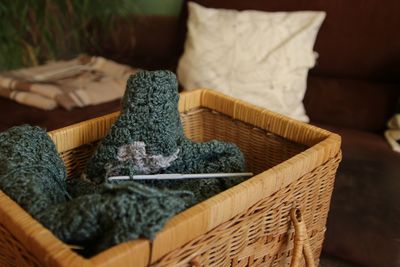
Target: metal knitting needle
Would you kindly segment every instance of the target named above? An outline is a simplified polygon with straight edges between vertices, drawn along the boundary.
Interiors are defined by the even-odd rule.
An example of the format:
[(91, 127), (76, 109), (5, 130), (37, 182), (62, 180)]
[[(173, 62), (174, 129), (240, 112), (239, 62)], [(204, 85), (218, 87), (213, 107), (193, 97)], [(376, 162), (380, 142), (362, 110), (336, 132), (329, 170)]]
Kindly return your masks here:
[(108, 177), (109, 182), (110, 181), (123, 180), (150, 180), (154, 179), (157, 180), (180, 179), (188, 179), (211, 178), (219, 178), (238, 177), (242, 177), (244, 176), (249, 177), (253, 176), (253, 173), (249, 172), (244, 172), (242, 173), (211, 173), (189, 174), (181, 174), (177, 173), (171, 174), (165, 174), (143, 175), (133, 175), (132, 177), (128, 176), (116, 176)]

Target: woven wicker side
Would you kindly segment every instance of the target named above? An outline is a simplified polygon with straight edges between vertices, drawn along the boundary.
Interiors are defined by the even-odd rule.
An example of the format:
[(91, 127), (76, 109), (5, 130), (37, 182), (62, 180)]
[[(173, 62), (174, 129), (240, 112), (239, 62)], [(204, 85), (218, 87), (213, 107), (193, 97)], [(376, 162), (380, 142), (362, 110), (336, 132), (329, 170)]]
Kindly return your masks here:
[[(216, 112), (224, 114), (236, 121), (241, 121), (252, 125), (256, 127), (272, 133), (285, 139), (301, 144), (312, 146), (326, 139), (331, 133), (328, 131), (303, 123), (285, 116), (256, 106), (232, 97), (227, 96), (214, 90), (203, 89), (198, 91), (201, 92), (201, 106), (207, 108)], [(332, 146), (336, 152), (339, 147)], [(337, 145), (341, 143), (338, 141)]]
[(35, 220), (16, 203), (4, 193), (0, 191), (0, 201), (1, 205), (0, 214), (0, 266), (44, 266), (65, 267), (69, 266), (92, 267), (91, 263), (71, 251), (69, 247), (54, 236), (50, 231), (45, 228)]
[[(256, 107), (238, 100), (207, 90), (201, 90), (201, 107), (209, 110), (201, 112), (202, 119), (203, 141), (215, 138), (235, 142), (242, 150), (246, 156), (249, 170), (259, 174), (245, 182), (215, 196), (179, 214), (170, 220), (164, 228), (157, 236), (153, 243), (151, 263), (155, 263), (173, 251), (177, 250), (215, 228), (247, 210), (263, 199), (271, 197), (299, 179), (338, 155), (340, 148), (340, 137), (329, 132)], [(315, 203), (311, 206), (316, 207), (322, 199), (314, 199), (308, 203)]]
[[(228, 142), (232, 142), (239, 146), (245, 156), (248, 169), (256, 174), (260, 173), (288, 159), (301, 152), (306, 150), (308, 146), (288, 140), (268, 131), (263, 130), (252, 125), (231, 118), (223, 114), (207, 109), (202, 109), (195, 114), (201, 116), (203, 136), (202, 141), (207, 141), (213, 139), (223, 140)], [(182, 117), (184, 122), (187, 116), (193, 120), (194, 115), (190, 112)]]
[[(27, 266), (34, 267), (40, 267), (41, 265), (36, 257), (27, 249), (25, 245), (20, 242), (7, 228), (4, 224), (0, 222), (0, 266), (8, 266), (29, 267)], [(18, 251), (20, 253), (14, 253)]]
[(60, 153), (60, 156), (63, 160), (65, 164), (67, 171), (67, 177), (72, 178), (70, 177), (78, 176), (82, 173), (85, 167), (87, 162), (90, 157), (94, 152), (97, 146), (98, 142), (96, 140), (95, 142), (77, 147), (77, 148), (65, 151)]
[(193, 258), (203, 266), (289, 266), (293, 244), (293, 227), (290, 221), (289, 212), (295, 206), (299, 206), (302, 210), (314, 256), (317, 266), (324, 236), (326, 219), (336, 171), (340, 158), (340, 154), (269, 197), (263, 199), (247, 210), (205, 234), (197, 238), (180, 248), (169, 253), (151, 266), (189, 266)]

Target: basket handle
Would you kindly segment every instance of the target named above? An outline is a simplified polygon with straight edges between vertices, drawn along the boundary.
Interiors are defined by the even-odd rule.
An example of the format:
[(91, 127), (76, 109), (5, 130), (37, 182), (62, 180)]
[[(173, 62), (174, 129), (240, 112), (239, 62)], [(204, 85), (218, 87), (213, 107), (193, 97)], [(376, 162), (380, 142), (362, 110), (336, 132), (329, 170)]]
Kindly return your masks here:
[(298, 208), (293, 208), (290, 212), (290, 216), (293, 223), (295, 232), (294, 235), (294, 245), (291, 262), (290, 267), (298, 267), (301, 261), (301, 257), (303, 253), (305, 259), (306, 267), (315, 267), (315, 263), (313, 258), (312, 251), (308, 238), (306, 226), (300, 209)]
[(202, 267), (202, 265), (201, 265), (198, 257), (193, 258), (190, 262), (189, 261), (190, 267)]
[[(290, 216), (293, 223), (295, 232), (294, 235), (294, 244), (293, 253), (290, 265), (290, 267), (298, 267), (301, 261), (301, 257), (304, 253), (305, 262), (307, 267), (315, 267), (315, 263), (313, 258), (312, 251), (308, 238), (306, 226), (300, 209), (298, 208), (293, 208), (290, 212)], [(202, 267), (198, 256), (194, 258), (189, 262), (191, 267)]]

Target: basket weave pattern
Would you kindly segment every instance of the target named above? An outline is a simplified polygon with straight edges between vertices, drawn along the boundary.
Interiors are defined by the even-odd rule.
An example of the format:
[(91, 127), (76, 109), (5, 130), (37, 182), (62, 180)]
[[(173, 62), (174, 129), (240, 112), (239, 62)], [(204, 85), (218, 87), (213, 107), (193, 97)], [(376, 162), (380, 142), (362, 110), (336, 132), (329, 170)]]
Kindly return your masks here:
[(152, 266), (187, 266), (191, 259), (195, 258), (205, 266), (289, 266), (290, 258), (293, 247), (293, 228), (288, 214), (293, 207), (294, 203), (301, 203), (300, 207), (305, 214), (313, 214), (305, 218), (311, 245), (315, 259), (319, 259), (325, 230), (326, 216), (331, 198), (324, 195), (332, 191), (335, 172), (335, 168), (340, 160), (340, 155), (331, 160), (272, 196), (262, 200), (252, 207), (204, 235), (188, 243), (184, 247), (170, 253)]
[[(201, 90), (182, 95), (180, 103), (181, 117), (186, 136), (195, 141), (205, 141), (216, 139), (232, 142), (238, 145), (245, 155), (248, 169), (257, 175), (253, 178), (189, 209), (172, 218), (151, 244), (148, 240), (137, 240), (124, 243), (103, 252), (89, 259), (82, 258), (33, 219), (0, 190), (0, 266), (77, 266), (81, 267), (102, 266), (202, 266), (289, 266), (292, 255), (294, 230), (289, 215), (291, 209), (296, 206), (302, 210), (312, 251), (317, 265), (321, 250), (329, 206), (336, 170), (341, 158), (339, 137), (331, 133), (252, 106), (208, 90)], [(95, 149), (97, 143), (106, 133), (119, 114), (115, 113), (106, 116), (54, 131), (49, 133), (66, 165), (68, 172), (68, 177), (72, 179), (81, 173), (88, 159)]]
[(20, 266), (24, 267), (25, 266), (40, 267), (41, 265), (32, 253), (31, 254), (27, 248), (0, 222), (0, 266)]

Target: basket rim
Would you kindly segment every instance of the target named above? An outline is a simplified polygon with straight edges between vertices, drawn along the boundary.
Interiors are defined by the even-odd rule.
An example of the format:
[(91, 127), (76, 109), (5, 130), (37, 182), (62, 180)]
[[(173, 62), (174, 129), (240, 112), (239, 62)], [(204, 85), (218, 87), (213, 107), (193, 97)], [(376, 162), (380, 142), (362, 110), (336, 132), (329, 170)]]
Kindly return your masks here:
[[(340, 153), (341, 137), (336, 134), (253, 105), (208, 89), (200, 89), (195, 91), (180, 93), (179, 112), (185, 112), (198, 108), (207, 108), (273, 133), (295, 142), (307, 145), (309, 148), (289, 159), (253, 177), (172, 217), (158, 234), (153, 242), (143, 239), (135, 240), (117, 245), (90, 258), (86, 259), (75, 253), (64, 243), (55, 236), (0, 190), (0, 214), (2, 221), (12, 233), (31, 249), (31, 253), (53, 266), (109, 266), (120, 263), (134, 262), (136, 266), (145, 266), (155, 262), (170, 251), (180, 247), (191, 240), (207, 232), (238, 214), (254, 204), (260, 199), (271, 195), (318, 166), (331, 159)], [(49, 136), (53, 139), (59, 152), (65, 151), (84, 144), (98, 140), (104, 136), (100, 131), (89, 137), (85, 132), (101, 121), (105, 122), (102, 127), (109, 127), (118, 115), (119, 111), (111, 114), (89, 120), (49, 132)], [(81, 137), (73, 142), (68, 142), (65, 137), (71, 134), (76, 134)], [(190, 235), (180, 235), (181, 232), (190, 233)]]

